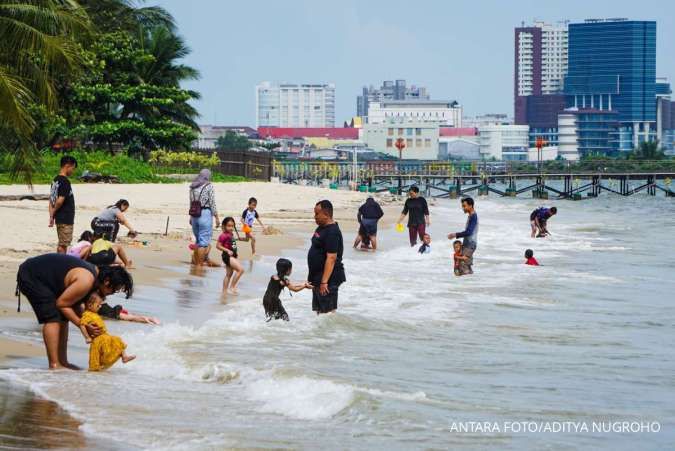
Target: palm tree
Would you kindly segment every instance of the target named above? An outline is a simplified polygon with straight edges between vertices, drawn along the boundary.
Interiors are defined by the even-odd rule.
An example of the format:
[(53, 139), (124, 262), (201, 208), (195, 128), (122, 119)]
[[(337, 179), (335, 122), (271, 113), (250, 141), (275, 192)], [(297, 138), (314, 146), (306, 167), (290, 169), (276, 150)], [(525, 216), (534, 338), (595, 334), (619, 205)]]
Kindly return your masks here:
[(29, 136), (35, 124), (28, 110), (31, 103), (37, 102), (52, 109), (56, 105), (55, 78), (65, 73), (69, 73), (78, 68), (80, 55), (77, 39), (90, 30), (86, 14), (78, 4), (71, 0), (56, 1), (52, 0), (0, 0), (0, 40), (3, 44), (0, 54), (0, 124), (10, 128), (20, 137), (24, 138)]
[(23, 173), (28, 184), (39, 160), (39, 155), (30, 138), (37, 125), (30, 111), (37, 106), (44, 106), (47, 111), (53, 111), (57, 105), (56, 86), (57, 78), (71, 73), (78, 69), (81, 64), (78, 40), (88, 35), (90, 25), (86, 14), (75, 0), (0, 0), (0, 41), (2, 45), (0, 52), (0, 124), (3, 147), (15, 152), (12, 165), (13, 175)]
[[(180, 88), (183, 81), (200, 79), (199, 71), (191, 67), (177, 62), (190, 54), (190, 49), (185, 43), (182, 37), (178, 36), (175, 32), (164, 26), (157, 26), (149, 29), (141, 29), (139, 39), (144, 50), (149, 54), (153, 56), (153, 60), (142, 65), (139, 69), (139, 78), (142, 83)], [(156, 107), (158, 115), (168, 118), (198, 130), (198, 126), (194, 120), (199, 114), (187, 101), (169, 106), (160, 106)], [(200, 99), (200, 94), (195, 91), (187, 90), (192, 99)]]
[(164, 9), (158, 6), (148, 7), (139, 7), (135, 6), (136, 2), (129, 0), (80, 0), (80, 4), (85, 8), (96, 28), (101, 32), (124, 31), (134, 34), (138, 31), (139, 26), (146, 27), (163, 26), (171, 30), (175, 30), (175, 22), (172, 16)]

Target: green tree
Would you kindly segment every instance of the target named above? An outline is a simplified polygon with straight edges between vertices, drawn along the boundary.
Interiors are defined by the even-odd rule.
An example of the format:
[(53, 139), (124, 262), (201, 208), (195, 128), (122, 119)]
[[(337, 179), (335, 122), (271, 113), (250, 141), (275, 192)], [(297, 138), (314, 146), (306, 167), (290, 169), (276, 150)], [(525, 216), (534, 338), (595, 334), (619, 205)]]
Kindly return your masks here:
[(666, 158), (665, 154), (664, 149), (659, 147), (659, 141), (645, 141), (640, 143), (638, 147), (628, 154), (628, 159), (635, 160), (662, 160)]
[(242, 136), (231, 130), (228, 130), (225, 135), (219, 137), (216, 141), (216, 148), (220, 150), (234, 151), (235, 150), (248, 150), (251, 146), (250, 142), (246, 136)]
[(58, 77), (71, 75), (77, 71), (81, 64), (79, 40), (87, 37), (90, 30), (90, 23), (85, 12), (74, 0), (0, 0), (0, 41), (2, 45), (0, 52), (0, 140), (0, 146), (15, 152), (12, 161), (14, 175), (22, 173), (28, 183), (39, 160), (39, 156), (31, 138), (38, 124), (37, 116), (46, 116), (57, 109), (56, 81)]

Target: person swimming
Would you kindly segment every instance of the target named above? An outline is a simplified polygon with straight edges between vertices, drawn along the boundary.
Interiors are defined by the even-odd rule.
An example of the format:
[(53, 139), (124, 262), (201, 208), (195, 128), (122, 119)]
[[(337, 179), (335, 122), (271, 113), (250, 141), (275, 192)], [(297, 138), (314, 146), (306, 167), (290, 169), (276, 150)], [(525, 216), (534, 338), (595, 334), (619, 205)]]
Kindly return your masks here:
[(422, 245), (418, 248), (418, 252), (421, 254), (427, 254), (431, 252), (431, 238), (429, 234), (425, 233), (423, 236), (422, 241)]
[(307, 288), (311, 289), (313, 287), (308, 281), (301, 284), (294, 284), (289, 280), (292, 270), (292, 261), (281, 257), (276, 263), (276, 267), (277, 273), (271, 277), (267, 288), (263, 298), (263, 305), (268, 323), (273, 319), (277, 320), (281, 319), (285, 321), (289, 321), (289, 317), (282, 304), (280, 299), (280, 295), (284, 288), (288, 288), (290, 291), (297, 292)]
[(528, 265), (535, 266), (539, 266), (539, 265), (538, 261), (534, 258), (533, 250), (528, 248), (525, 252), (524, 256), (526, 260), (525, 264)]

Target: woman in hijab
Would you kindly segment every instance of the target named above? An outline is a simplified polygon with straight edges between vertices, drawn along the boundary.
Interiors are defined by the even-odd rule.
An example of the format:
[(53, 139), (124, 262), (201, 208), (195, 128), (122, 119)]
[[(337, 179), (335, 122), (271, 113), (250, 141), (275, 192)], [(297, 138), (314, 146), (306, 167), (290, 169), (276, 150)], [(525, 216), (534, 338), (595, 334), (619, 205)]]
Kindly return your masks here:
[(202, 169), (199, 174), (190, 185), (190, 222), (196, 241), (193, 252), (193, 263), (199, 266), (207, 264), (211, 265), (220, 266), (216, 263), (210, 262), (208, 256), (210, 249), (214, 220), (217, 228), (219, 225), (219, 218), (216, 205), (214, 188), (210, 182), (211, 172), (209, 169)]

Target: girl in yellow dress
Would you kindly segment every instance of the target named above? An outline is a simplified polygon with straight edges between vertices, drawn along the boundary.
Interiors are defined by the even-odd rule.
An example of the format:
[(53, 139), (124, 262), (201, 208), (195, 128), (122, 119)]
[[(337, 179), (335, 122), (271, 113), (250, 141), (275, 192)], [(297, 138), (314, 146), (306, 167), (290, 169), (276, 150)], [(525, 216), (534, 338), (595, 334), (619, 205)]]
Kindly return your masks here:
[[(86, 308), (80, 320), (80, 328), (86, 342), (90, 343), (89, 364), (89, 371), (96, 371), (104, 370), (110, 367), (121, 357), (123, 363), (127, 363), (135, 358), (135, 356), (126, 354), (125, 351), (126, 345), (120, 337), (109, 335), (102, 319), (97, 313), (101, 307), (102, 301), (101, 297), (97, 293), (92, 293), (85, 303)], [(97, 325), (103, 333), (92, 339), (88, 333), (86, 327), (87, 323)]]

